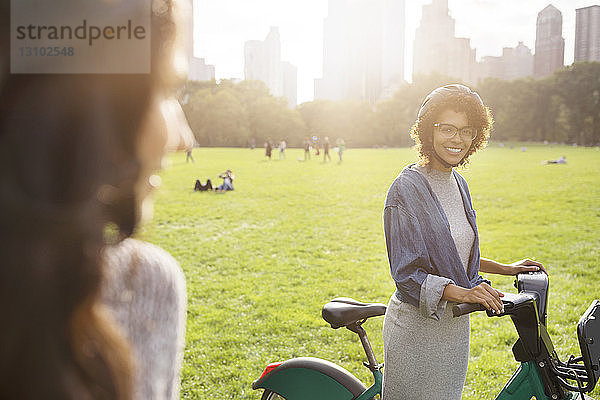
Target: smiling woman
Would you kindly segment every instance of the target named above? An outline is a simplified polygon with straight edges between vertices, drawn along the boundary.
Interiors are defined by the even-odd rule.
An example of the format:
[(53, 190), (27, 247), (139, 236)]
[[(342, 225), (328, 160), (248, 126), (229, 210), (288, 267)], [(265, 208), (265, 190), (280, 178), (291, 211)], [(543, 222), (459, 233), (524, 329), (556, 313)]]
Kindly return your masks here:
[[(432, 167), (439, 170), (448, 171), (453, 167), (458, 165), (462, 162), (470, 149), (472, 141), (477, 137), (477, 129), (468, 125), (469, 121), (466, 113), (448, 109), (439, 114), (438, 120), (445, 122), (434, 124), (433, 145), (433, 158), (431, 159)], [(461, 126), (460, 130), (457, 126)]]
[(441, 398), (460, 400), (465, 380), (469, 357), (469, 315), (456, 318), (451, 317), (449, 302), (479, 303), (495, 313), (502, 310), (501, 293), (479, 275), (479, 271), (508, 275), (543, 269), (542, 265), (529, 259), (506, 265), (481, 257), (475, 213), (467, 183), (453, 168), (467, 163), (470, 155), (485, 146), (492, 124), (489, 111), (478, 95), (465, 86), (455, 84), (438, 88), (429, 94), (422, 105), (410, 134), (417, 143), (420, 161), (405, 167), (389, 189), (385, 202), (384, 225), (389, 265), (397, 290), (391, 297), (384, 321), (384, 353), (385, 363), (383, 387), (383, 397), (388, 400)]
[[(490, 110), (483, 103), (479, 96), (463, 85), (450, 85), (434, 90), (424, 101), (418, 113), (417, 120), (411, 129), (411, 137), (415, 140), (422, 164), (426, 165), (433, 159), (439, 160), (439, 155), (434, 146), (435, 132), (439, 133), (438, 140), (458, 138), (469, 140), (464, 144), (465, 149), (455, 166), (467, 164), (469, 156), (478, 150), (484, 148), (487, 143), (493, 123), (493, 119)], [(460, 135), (455, 135), (451, 132), (444, 133), (444, 125), (452, 125), (451, 130), (456, 129), (460, 126)], [(462, 120), (453, 125), (449, 121), (445, 121), (440, 117), (458, 118)], [(453, 111), (456, 115), (440, 115), (444, 113), (449, 113)], [(465, 135), (467, 125), (469, 133)]]

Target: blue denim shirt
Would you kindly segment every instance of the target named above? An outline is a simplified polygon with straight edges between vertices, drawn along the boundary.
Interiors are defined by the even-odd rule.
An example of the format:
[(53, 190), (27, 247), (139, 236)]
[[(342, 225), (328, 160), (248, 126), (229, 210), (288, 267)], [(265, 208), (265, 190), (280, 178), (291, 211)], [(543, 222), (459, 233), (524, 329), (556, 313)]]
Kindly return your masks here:
[(467, 218), (474, 231), (475, 237), (467, 269), (465, 270), (452, 237), (449, 224), (440, 202), (424, 176), (411, 164), (404, 168), (388, 190), (383, 214), (386, 243), (391, 273), (397, 289), (396, 296), (402, 301), (407, 302), (420, 309), (422, 315), (439, 320), (447, 302), (440, 300), (445, 286), (450, 283), (466, 288), (471, 288), (485, 281), (479, 274), (480, 251), (476, 220), (467, 183), (461, 175), (453, 170), (452, 174), (457, 181), (463, 201)]

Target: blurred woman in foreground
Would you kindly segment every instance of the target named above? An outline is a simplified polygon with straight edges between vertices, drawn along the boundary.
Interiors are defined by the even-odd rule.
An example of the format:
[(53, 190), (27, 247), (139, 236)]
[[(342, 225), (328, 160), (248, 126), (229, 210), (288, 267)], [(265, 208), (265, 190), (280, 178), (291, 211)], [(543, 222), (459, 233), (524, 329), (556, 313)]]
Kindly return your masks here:
[[(180, 25), (176, 1), (153, 1), (151, 18), (151, 74), (9, 74), (9, 0), (0, 0), (3, 33), (0, 40), (0, 241), (0, 300), (3, 326), (0, 330), (0, 399), (178, 399), (179, 374), (182, 357), (185, 320), (185, 283), (179, 266), (164, 250), (130, 238), (148, 208), (148, 194), (160, 180), (153, 174), (160, 166), (168, 135), (187, 131), (175, 100), (168, 100), (179, 80), (173, 68)], [(106, 4), (127, 5), (129, 0)]]

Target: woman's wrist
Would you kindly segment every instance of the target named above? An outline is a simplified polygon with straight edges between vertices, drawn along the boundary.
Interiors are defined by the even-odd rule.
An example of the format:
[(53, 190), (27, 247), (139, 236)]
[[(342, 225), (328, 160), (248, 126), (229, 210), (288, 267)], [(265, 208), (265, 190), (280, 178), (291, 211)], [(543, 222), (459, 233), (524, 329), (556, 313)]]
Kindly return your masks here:
[(501, 275), (511, 275), (512, 267), (511, 265), (501, 263), (494, 260), (488, 259), (482, 257), (480, 261), (480, 271), (485, 273), (489, 273)]
[(509, 265), (510, 264), (498, 263), (498, 268), (500, 272), (497, 274), (502, 275), (513, 275), (513, 266)]
[(463, 302), (465, 294), (467, 289), (461, 287), (451, 283), (445, 286), (442, 296), (442, 299), (447, 301), (458, 302)]

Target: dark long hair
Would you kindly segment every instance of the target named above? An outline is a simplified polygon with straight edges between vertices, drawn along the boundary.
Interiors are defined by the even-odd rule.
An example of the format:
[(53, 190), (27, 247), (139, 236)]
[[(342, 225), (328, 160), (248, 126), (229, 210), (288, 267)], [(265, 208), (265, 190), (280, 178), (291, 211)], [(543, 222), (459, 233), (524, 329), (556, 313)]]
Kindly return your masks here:
[[(127, 399), (131, 397), (131, 360), (127, 344), (114, 328), (112, 321), (99, 303), (99, 290), (102, 280), (102, 251), (105, 246), (107, 225), (121, 238), (131, 235), (136, 225), (136, 201), (134, 188), (139, 178), (141, 165), (136, 153), (141, 124), (147, 112), (152, 95), (167, 86), (166, 60), (171, 60), (176, 26), (171, 10), (172, 1), (164, 2), (168, 7), (152, 15), (152, 57), (150, 74), (122, 75), (8, 74), (10, 0), (0, 0), (1, 37), (0, 44), (0, 320), (0, 399)], [(109, 199), (102, 195), (106, 189), (112, 193)]]

